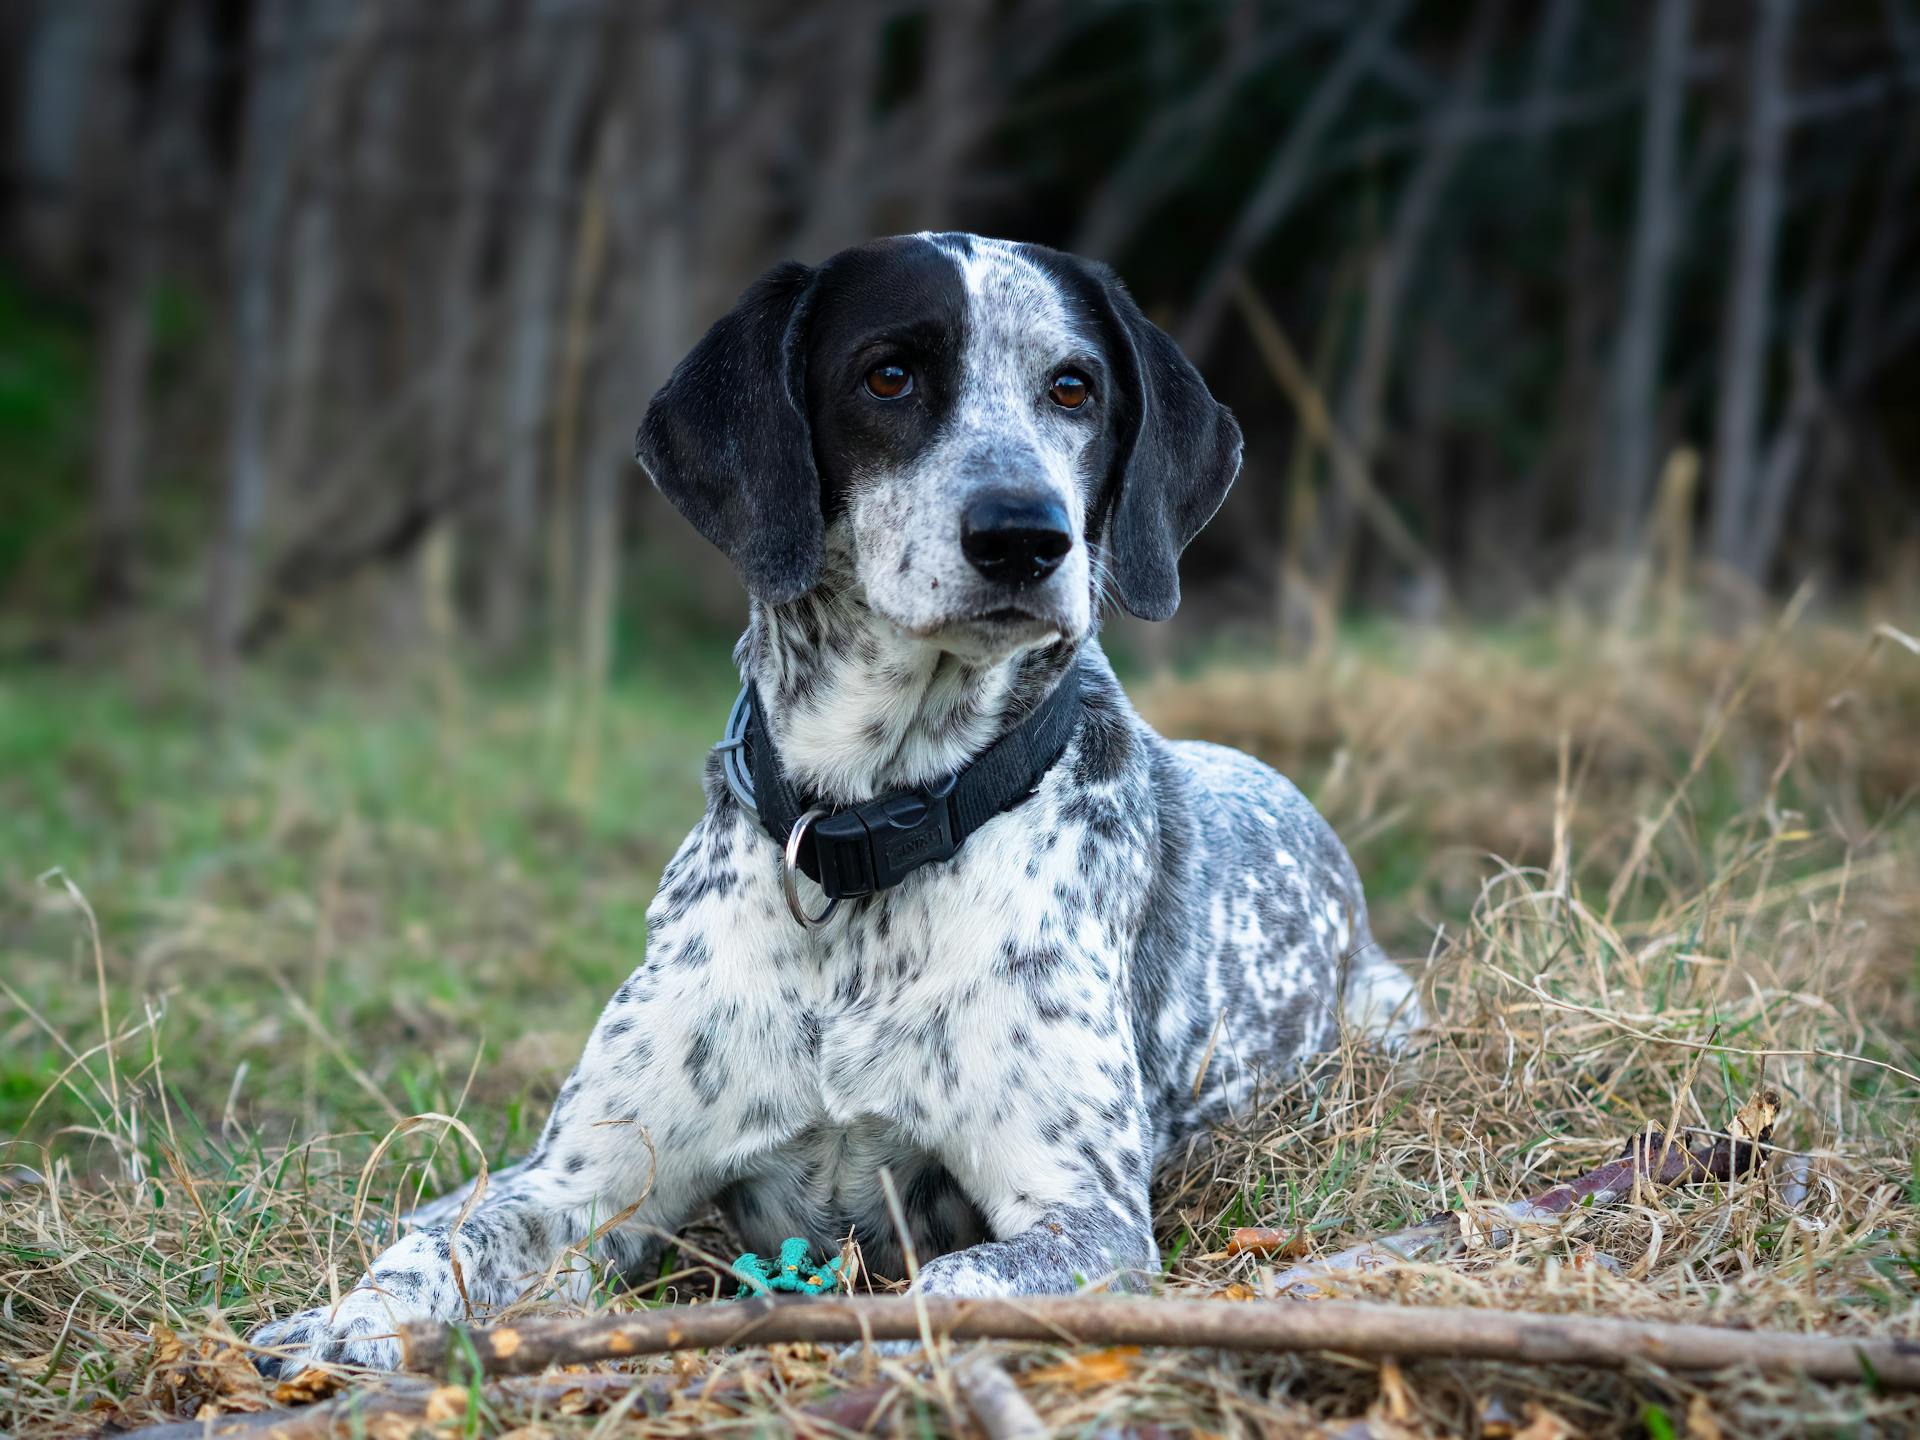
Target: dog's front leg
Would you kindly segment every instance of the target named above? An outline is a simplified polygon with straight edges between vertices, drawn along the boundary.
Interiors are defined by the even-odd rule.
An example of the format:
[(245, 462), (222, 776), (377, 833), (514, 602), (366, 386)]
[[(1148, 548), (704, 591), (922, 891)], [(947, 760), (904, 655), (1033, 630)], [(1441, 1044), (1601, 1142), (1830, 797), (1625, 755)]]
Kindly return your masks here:
[(953, 1057), (968, 1077), (956, 1088), (941, 1156), (986, 1219), (996, 1239), (937, 1258), (921, 1266), (920, 1287), (931, 1293), (971, 1296), (1068, 1293), (1100, 1280), (1122, 1289), (1138, 1288), (1159, 1271), (1149, 1197), (1151, 1166), (1139, 1074), (1126, 1029), (1079, 1005), (1074, 977), (1063, 972), (1032, 1012), (1036, 1018), (1001, 1038), (990, 1029), (1003, 1007), (981, 1006), (979, 1033), (961, 1038)]
[[(458, 1203), (426, 1206), (426, 1223), (379, 1254), (368, 1274), (337, 1302), (266, 1324), (250, 1336), (261, 1369), (271, 1375), (291, 1374), (316, 1361), (391, 1369), (401, 1361), (396, 1327), (405, 1321), (476, 1319), (548, 1285), (548, 1273), (567, 1250), (604, 1231), (603, 1250), (627, 1272), (646, 1261), (650, 1234), (674, 1229), (712, 1189), (712, 1138), (727, 1132), (705, 1122), (712, 1108), (701, 1093), (702, 1075), (687, 1057), (713, 996), (694, 984), (662, 984), (656, 967), (642, 967), (603, 1012), (579, 1064), (561, 1090), (540, 1140), (525, 1162), (496, 1174), (478, 1205), (456, 1226)], [(592, 1279), (583, 1261), (569, 1257), (550, 1281), (552, 1290), (583, 1299)]]

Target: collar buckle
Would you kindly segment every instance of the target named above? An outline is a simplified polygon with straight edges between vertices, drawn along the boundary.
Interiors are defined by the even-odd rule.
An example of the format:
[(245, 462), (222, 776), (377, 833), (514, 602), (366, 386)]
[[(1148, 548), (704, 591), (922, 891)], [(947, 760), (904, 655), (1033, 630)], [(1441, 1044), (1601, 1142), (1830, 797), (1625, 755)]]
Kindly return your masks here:
[(809, 829), (818, 881), (826, 895), (836, 900), (867, 895), (891, 887), (920, 866), (951, 858), (958, 848), (952, 802), (956, 775), (923, 790), (899, 792), (815, 820)]
[[(1076, 657), (1051, 690), (1024, 718), (946, 778), (932, 785), (892, 793), (836, 811), (796, 794), (783, 775), (766, 728), (760, 699), (750, 680), (735, 703), (723, 740), (715, 747), (720, 770), (732, 798), (784, 850), (782, 879), (788, 906), (798, 923), (810, 930), (826, 923), (839, 899), (867, 897), (896, 885), (916, 869), (952, 858), (975, 830), (1030, 797), (1073, 739), (1083, 713), (1081, 668)], [(800, 901), (796, 878), (803, 873), (818, 884), (828, 905), (811, 914)]]

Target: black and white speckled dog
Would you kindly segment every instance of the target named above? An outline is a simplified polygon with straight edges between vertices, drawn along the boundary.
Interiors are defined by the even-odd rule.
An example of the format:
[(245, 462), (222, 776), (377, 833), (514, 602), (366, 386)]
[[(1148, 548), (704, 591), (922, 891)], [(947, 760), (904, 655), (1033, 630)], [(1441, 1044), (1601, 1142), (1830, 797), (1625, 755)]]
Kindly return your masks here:
[(1091, 633), (1107, 594), (1137, 616), (1163, 620), (1177, 608), (1177, 555), (1220, 504), (1240, 465), (1241, 433), (1190, 365), (1105, 268), (1035, 246), (943, 233), (876, 241), (815, 267), (783, 264), (756, 283), (681, 364), (648, 409), (637, 452), (660, 489), (737, 566), (755, 602), (738, 654), (785, 783), (831, 809), (939, 785), (1044, 704), (1064, 678), (1079, 687), (1070, 739), (954, 853), (806, 928), (788, 914), (782, 849), (712, 761), (705, 813), (668, 867), (650, 911), (646, 961), (612, 996), (536, 1147), (449, 1233), (462, 1194), (434, 1203), (340, 1303), (269, 1324), (253, 1337), (282, 1371), (319, 1359), (392, 1366), (397, 1320), (464, 1316), (453, 1260), (476, 1309), (501, 1306), (542, 1285), (582, 1292), (582, 1241), (627, 1273), (648, 1265), (663, 1235), (716, 1196), (747, 1245), (770, 1254), (783, 1236), (858, 1237), (870, 1268), (898, 1274), (902, 1258), (880, 1175), (893, 1176), (927, 1291), (967, 1295), (1066, 1291), (1102, 1277), (1122, 1283), (1157, 1266), (1148, 1190), (1156, 1158), (1334, 1039), (1341, 1022), (1396, 1038), (1418, 1019), (1408, 981), (1370, 946), (1361, 887), (1341, 843), (1289, 781), (1233, 750), (1162, 740), (1132, 711)]

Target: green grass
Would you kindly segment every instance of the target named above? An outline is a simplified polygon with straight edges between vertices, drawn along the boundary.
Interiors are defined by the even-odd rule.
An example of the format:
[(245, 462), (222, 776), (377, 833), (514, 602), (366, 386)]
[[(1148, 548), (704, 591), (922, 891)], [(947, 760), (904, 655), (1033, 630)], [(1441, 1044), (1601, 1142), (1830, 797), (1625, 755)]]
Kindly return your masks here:
[[(1787, 1097), (1777, 1145), (1811, 1156), (1812, 1198), (1791, 1216), (1768, 1178), (1683, 1189), (1584, 1214), (1570, 1232), (1349, 1283), (1353, 1293), (1390, 1299), (1911, 1335), (1917, 1308), (1916, 984), (1920, 978), (1919, 663), (1896, 645), (1863, 655), (1861, 627), (1809, 629), (1776, 646), (1762, 638), (1609, 636), (1575, 626), (1555, 634), (1367, 636), (1324, 663), (1211, 669), (1133, 688), (1162, 729), (1247, 746), (1297, 778), (1354, 848), (1383, 938), (1419, 968), (1432, 1022), (1412, 1052), (1392, 1059), (1353, 1047), (1324, 1058), (1164, 1179), (1156, 1212), (1168, 1294), (1246, 1296), (1263, 1267), (1221, 1248), (1235, 1225), (1278, 1225), (1318, 1256), (1463, 1203), (1515, 1199), (1606, 1160), (1646, 1125), (1719, 1126), (1762, 1085)], [(431, 1128), (408, 1136), (363, 1177), (373, 1147), (400, 1116), (458, 1113), (493, 1163), (522, 1151), (608, 992), (644, 956), (644, 911), (661, 867), (700, 809), (699, 768), (734, 691), (723, 642), (644, 651), (608, 696), (593, 764), (550, 678), (482, 678), (426, 663), (384, 686), (282, 664), (253, 674), (216, 719), (190, 666), (154, 657), (114, 675), (19, 669), (0, 675), (0, 1126), (0, 1160), (0, 1430), (63, 1437), (104, 1416), (132, 1424), (266, 1400), (229, 1341), (265, 1317), (320, 1302), (361, 1267), (351, 1219), (364, 1182), (373, 1249), (408, 1196), (474, 1168), (466, 1145)], [(1472, 1429), (1489, 1394), (1530, 1396), (1594, 1434), (1632, 1434), (1644, 1404), (1677, 1418), (1708, 1394), (1728, 1433), (1783, 1435), (1853, 1423), (1912, 1426), (1915, 1402), (1768, 1376), (1703, 1383), (1408, 1363), (1423, 1435)], [(1340, 1361), (1150, 1355), (1106, 1362), (1119, 1377), (1083, 1387), (1029, 1367), (1020, 1380), (1050, 1423), (1081, 1431), (1134, 1418), (1228, 1433), (1263, 1413), (1296, 1425), (1346, 1423), (1379, 1403), (1378, 1375)], [(698, 1385), (724, 1373), (786, 1376), (788, 1403), (810, 1402), (831, 1379), (817, 1357), (745, 1355), (654, 1366)], [(782, 1414), (737, 1393), (659, 1424), (780, 1428)], [(931, 1434), (962, 1429), (924, 1384), (897, 1376), (894, 1416)], [(524, 1420), (524, 1401), (490, 1388), (471, 1428), (492, 1435)], [(69, 879), (97, 916), (114, 1055), (108, 1071), (90, 926)], [(681, 1253), (721, 1250), (726, 1237), (696, 1224)], [(557, 1431), (586, 1435), (603, 1405)]]
[[(105, 941), (109, 1007), (119, 1017), (159, 1003), (172, 1083), (203, 1116), (223, 1105), (241, 1065), (240, 1113), (270, 1126), (366, 1122), (366, 1090), (331, 1053), (330, 1037), (367, 1059), (367, 1078), (402, 1104), (444, 1103), (459, 1092), (477, 1059), (489, 1099), (525, 1084), (551, 1085), (605, 996), (643, 955), (645, 909), (665, 859), (700, 810), (700, 766), (730, 702), (733, 681), (720, 650), (707, 668), (633, 672), (611, 693), (597, 767), (583, 785), (569, 718), (545, 684), (413, 685), (381, 690), (309, 683), (254, 684), (220, 723), (182, 692), (45, 671), (0, 678), (0, 947), (17, 997), (68, 1037), (94, 1006), (92, 962), (82, 918), (48, 871), (60, 869), (93, 904)], [(0, 1132), (16, 1132), (60, 1065), (58, 1045), (12, 1004), (0, 1016)], [(56, 1096), (34, 1124), (79, 1120), (77, 1103)]]

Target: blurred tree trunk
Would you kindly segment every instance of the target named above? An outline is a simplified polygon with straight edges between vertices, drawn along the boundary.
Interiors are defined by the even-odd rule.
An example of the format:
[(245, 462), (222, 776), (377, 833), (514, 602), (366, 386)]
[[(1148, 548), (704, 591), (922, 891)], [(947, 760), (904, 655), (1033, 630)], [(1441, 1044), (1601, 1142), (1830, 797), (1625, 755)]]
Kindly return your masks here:
[(1757, 581), (1763, 581), (1777, 556), (1797, 482), (1818, 439), (1818, 431), (1827, 408), (1810, 337), (1794, 344), (1790, 358), (1791, 376), (1787, 403), (1776, 433), (1765, 447), (1757, 478), (1751, 530), (1745, 542), (1746, 572)]
[(1868, 380), (1886, 355), (1882, 341), (1889, 308), (1889, 287), (1904, 243), (1910, 233), (1914, 211), (1913, 196), (1920, 191), (1920, 114), (1907, 119), (1879, 188), (1863, 254), (1848, 282), (1846, 311), (1837, 368), (1840, 390), (1849, 393)]
[[(283, 339), (275, 346), (274, 391), (279, 401), (274, 470), (282, 485), (301, 492), (311, 480), (317, 458), (316, 419), (327, 390), (326, 354), (329, 332), (339, 306), (341, 248), (338, 235), (342, 190), (352, 168), (346, 159), (349, 100), (374, 53), (382, 6), (369, 0), (308, 0), (310, 15), (324, 49), (325, 63), (313, 86), (313, 104), (301, 119), (297, 151), (290, 156), (293, 219), (286, 282), (289, 293)], [(262, 77), (272, 77), (273, 66), (255, 62)]]
[(607, 210), (624, 150), (622, 127), (611, 117), (599, 123), (593, 161), (588, 174), (569, 275), (557, 381), (551, 413), (551, 464), (547, 516), (546, 596), (554, 670), (563, 691), (576, 685), (578, 628), (575, 607), (582, 603), (583, 591), (577, 567), (582, 548), (576, 494), (583, 404), (594, 351), (609, 330), (596, 319), (607, 248)]
[[(1308, 550), (1320, 527), (1315, 481), (1322, 457), (1328, 450), (1327, 437), (1307, 420), (1296, 400), (1294, 434), (1280, 505), (1275, 619), (1282, 646), (1303, 653), (1324, 640), (1321, 597), (1313, 593), (1309, 580)], [(1357, 255), (1342, 256), (1328, 287), (1329, 298), (1315, 343), (1308, 380), (1316, 397), (1324, 397), (1331, 387), (1355, 307), (1350, 300), (1359, 268)], [(1326, 412), (1324, 399), (1317, 400), (1320, 410)], [(1337, 461), (1324, 468), (1337, 470)]]
[(871, 0), (852, 0), (845, 8), (845, 23), (833, 46), (831, 92), (834, 96), (832, 128), (822, 162), (809, 188), (808, 205), (792, 249), (795, 256), (811, 263), (866, 238), (874, 188), (871, 168), (874, 126), (872, 112), (880, 61), (880, 13)]
[(1537, 31), (1529, 75), (1524, 126), (1535, 144), (1543, 143), (1551, 128), (1551, 111), (1560, 79), (1580, 23), (1584, 0), (1550, 0)]
[(1109, 261), (1116, 261), (1138, 228), (1185, 181), (1207, 153), (1207, 142), (1225, 117), (1243, 86), (1306, 33), (1318, 31), (1313, 17), (1301, 18), (1276, 36), (1261, 37), (1259, 7), (1243, 1), (1230, 10), (1220, 56), (1214, 71), (1202, 77), (1185, 98), (1159, 106), (1127, 153), (1109, 171), (1082, 211), (1082, 218), (1068, 248), (1074, 252)]
[(184, 6), (144, 3), (134, 8), (126, 23), (133, 46), (156, 45), (160, 51), (145, 68), (122, 62), (130, 77), (117, 99), (109, 184), (127, 208), (127, 221), (107, 235), (105, 301), (101, 311), (93, 473), (94, 527), (90, 601), (98, 614), (121, 610), (134, 597), (137, 543), (141, 519), (141, 492), (147, 445), (149, 373), (153, 351), (151, 292), (159, 266), (159, 140), (165, 120), (164, 94), (186, 47), (183, 30), (191, 20)]
[(217, 679), (225, 678), (249, 612), (270, 480), (266, 436), (275, 331), (274, 297), (275, 261), (286, 210), (292, 167), (292, 142), (306, 86), (305, 58), (299, 44), (296, 0), (262, 0), (249, 41), (252, 49), (277, 51), (279, 64), (250, 68), (235, 209), (232, 310), (231, 398), (226, 441), (225, 485), (208, 598), (206, 652)]
[(916, 206), (922, 228), (945, 229), (957, 224), (959, 182), (968, 150), (992, 117), (984, 111), (988, 98), (987, 33), (993, 10), (992, 0), (944, 0), (927, 8), (927, 79), (921, 104), (924, 128), (914, 172), (918, 180)]
[(687, 339), (686, 290), (689, 257), (685, 219), (680, 203), (691, 167), (688, 27), (672, 4), (654, 0), (631, 47), (627, 71), (640, 81), (609, 117), (609, 238), (617, 276), (608, 296), (612, 339), (601, 367), (595, 444), (582, 471), (581, 524), (583, 555), (579, 640), (579, 710), (569, 779), (575, 799), (585, 800), (597, 776), (605, 693), (611, 673), (617, 619), (625, 492), (634, 483), (644, 483), (634, 460), (632, 439), (645, 399), (666, 377)]
[(83, 214), (72, 201), (84, 178), (91, 109), (99, 104), (98, 86), (112, 80), (101, 72), (112, 41), (124, 34), (130, 5), (50, 0), (29, 8), (23, 56), (18, 62), (17, 133), (13, 147), (13, 171), (29, 200), (20, 234), (34, 260), (45, 267), (59, 268), (72, 257)]
[[(499, 47), (468, 48), (455, 104), (454, 145), (458, 193), (440, 270), (434, 321), (437, 353), (432, 361), (437, 378), (429, 462), (428, 504), (443, 508), (451, 496), (473, 489), (481, 460), (473, 436), (492, 421), (474, 401), (473, 379), (483, 307), (481, 260), (495, 188), (500, 178), (500, 70), (505, 60)], [(501, 18), (501, 0), (467, 0), (461, 18), (478, 32)], [(422, 588), (438, 583), (451, 586), (458, 565), (448, 553), (422, 564)], [(450, 598), (427, 595), (427, 614), (441, 617), (438, 627), (453, 632), (458, 613)], [(450, 527), (441, 526), (440, 544), (450, 548), (454, 541)]]
[(1714, 448), (1710, 553), (1716, 563), (1757, 582), (1767, 558), (1756, 553), (1754, 541), (1760, 527), (1760, 431), (1771, 335), (1773, 270), (1784, 192), (1784, 152), (1788, 118), (1787, 57), (1793, 22), (1793, 0), (1758, 0), (1758, 17), (1751, 48), (1745, 148), (1737, 210), (1733, 267), (1725, 309)]
[(599, 29), (565, 22), (570, 7), (562, 0), (544, 0), (531, 12), (520, 87), (530, 105), (537, 100), (541, 118), (524, 175), (530, 193), (513, 238), (506, 321), (512, 338), (503, 373), (503, 464), (496, 513), (496, 556), (487, 573), (486, 624), (491, 643), (502, 650), (515, 646), (525, 632), (527, 602), (535, 584), (541, 461), (547, 435), (568, 238), (577, 188), (573, 182), (574, 158), (598, 73)]
[[(1480, 92), (1487, 59), (1504, 10), (1504, 0), (1479, 0), (1447, 93), (1438, 101), (1427, 144), (1399, 198), (1390, 233), (1368, 263), (1358, 352), (1352, 364), (1340, 407), (1342, 427), (1363, 468), (1371, 468), (1378, 456), (1385, 431), (1385, 408), (1406, 288), (1420, 260), (1442, 196), (1469, 142), (1466, 119)], [(1326, 510), (1331, 529), (1326, 548), (1337, 590), (1342, 589), (1358, 512), (1350, 492), (1341, 489), (1331, 496)]]
[(1285, 143), (1276, 150), (1235, 219), (1228, 236), (1214, 254), (1178, 337), (1183, 348), (1196, 359), (1204, 354), (1214, 338), (1231, 294), (1233, 278), (1288, 214), (1305, 187), (1318, 146), (1356, 88), (1384, 51), (1411, 0), (1384, 0), (1354, 32), (1289, 129)]
[(1613, 361), (1607, 422), (1602, 428), (1587, 477), (1582, 530), (1589, 541), (1630, 548), (1638, 544), (1655, 465), (1654, 432), (1666, 320), (1667, 283), (1679, 221), (1678, 151), (1685, 106), (1691, 0), (1658, 0), (1640, 150), (1639, 184), (1625, 305)]
[(96, 544), (92, 585), (94, 604), (104, 612), (122, 608), (135, 594), (134, 564), (141, 514), (140, 493), (146, 445), (148, 373), (152, 356), (151, 287), (154, 276), (154, 228), (137, 222), (124, 230), (115, 243), (104, 322), (103, 359), (96, 416), (97, 442), (95, 465)]
[(1753, 527), (1747, 543), (1751, 575), (1763, 579), (1776, 561), (1798, 478), (1823, 449), (1822, 432), (1830, 428), (1835, 411), (1820, 372), (1819, 352), (1834, 289), (1833, 270), (1845, 217), (1837, 208), (1824, 216), (1804, 269), (1810, 278), (1795, 306), (1792, 334), (1788, 339), (1789, 383), (1782, 415), (1763, 448), (1756, 484)]

